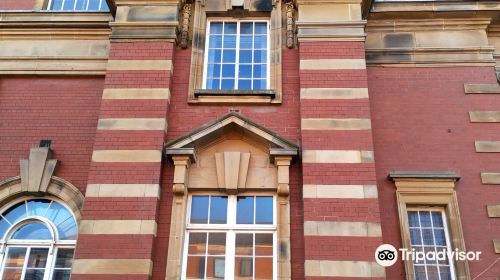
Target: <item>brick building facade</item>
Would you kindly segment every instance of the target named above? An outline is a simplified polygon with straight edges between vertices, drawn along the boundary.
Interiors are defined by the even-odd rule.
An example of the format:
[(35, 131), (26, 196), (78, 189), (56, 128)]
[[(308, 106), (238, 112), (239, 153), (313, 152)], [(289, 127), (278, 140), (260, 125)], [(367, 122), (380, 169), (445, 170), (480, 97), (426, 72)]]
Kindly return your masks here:
[[(144, 280), (149, 279), (475, 279), (496, 280), (500, 277), (500, 88), (497, 78), (500, 67), (500, 5), (499, 1), (273, 0), (1, 0), (0, 9), (0, 279)], [(479, 260), (399, 260), (389, 267), (380, 266), (374, 258), (377, 247), (384, 243), (417, 251), (481, 251)]]

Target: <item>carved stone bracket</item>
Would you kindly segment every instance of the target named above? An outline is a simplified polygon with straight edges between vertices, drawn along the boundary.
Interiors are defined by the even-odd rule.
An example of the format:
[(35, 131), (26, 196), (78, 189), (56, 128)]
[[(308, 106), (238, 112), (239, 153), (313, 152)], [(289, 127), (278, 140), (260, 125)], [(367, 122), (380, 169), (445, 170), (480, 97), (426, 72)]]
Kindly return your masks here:
[(51, 150), (47, 147), (37, 147), (30, 150), (29, 160), (20, 160), (21, 187), (23, 191), (36, 192), (46, 192), (53, 174), (57, 165), (58, 161), (54, 159), (49, 159), (51, 155)]
[(192, 12), (192, 4), (190, 3), (184, 3), (183, 7), (182, 8), (182, 19), (180, 29), (180, 40), (179, 44), (182, 49), (184, 49), (188, 48), (190, 35), (189, 37), (189, 25)]
[(188, 169), (191, 163), (190, 157), (186, 155), (176, 155), (172, 157), (175, 167), (174, 171), (173, 188), (173, 194), (177, 196), (184, 196), (187, 192), (187, 187)]
[(286, 47), (290, 49), (294, 47), (295, 43), (295, 34), (294, 19), (295, 5), (292, 1), (288, 1), (285, 3), (286, 15)]
[(239, 189), (243, 189), (246, 187), (246, 183), (250, 159), (250, 153), (232, 152), (226, 152), (222, 153), (216, 153), (215, 158), (217, 173), (217, 179), (219, 188), (229, 194), (237, 194)]
[(289, 187), (289, 168), (292, 160), (292, 156), (276, 156), (275, 159), (275, 165), (277, 166), (278, 170), (278, 174), (277, 178), (278, 180), (278, 185), (277, 192), (279, 196), (289, 196), (290, 192)]

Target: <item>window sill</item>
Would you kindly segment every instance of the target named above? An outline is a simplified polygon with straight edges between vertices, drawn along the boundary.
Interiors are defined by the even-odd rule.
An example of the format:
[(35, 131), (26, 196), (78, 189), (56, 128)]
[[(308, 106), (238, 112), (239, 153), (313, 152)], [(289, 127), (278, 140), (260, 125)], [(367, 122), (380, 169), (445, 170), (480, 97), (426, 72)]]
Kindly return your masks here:
[(276, 98), (276, 92), (273, 90), (213, 90), (199, 89), (194, 91), (194, 98), (188, 103), (276, 103), (275, 96)]

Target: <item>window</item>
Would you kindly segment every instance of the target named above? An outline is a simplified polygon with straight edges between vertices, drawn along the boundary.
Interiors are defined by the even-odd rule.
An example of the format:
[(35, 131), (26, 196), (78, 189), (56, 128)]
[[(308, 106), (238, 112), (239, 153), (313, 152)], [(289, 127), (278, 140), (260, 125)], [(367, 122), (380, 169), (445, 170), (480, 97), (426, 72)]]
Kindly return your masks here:
[(110, 11), (107, 5), (106, 0), (50, 0), (48, 6), (48, 10), (57, 11)]
[(204, 89), (223, 90), (264, 90), (269, 89), (269, 75), (270, 71), (269, 66), (269, 21), (209, 21), (208, 26), (206, 47), (204, 69)]
[(7, 280), (16, 279), (64, 280), (69, 279), (77, 234), (77, 225), (73, 214), (64, 206), (58, 202), (46, 199), (28, 199), (17, 203), (5, 211), (0, 216), (0, 233), (1, 237), (0, 244), (2, 253), (1, 258), (1, 279)]
[[(418, 252), (422, 252), (426, 253), (430, 251), (433, 252), (452, 251), (450, 244), (448, 231), (446, 223), (446, 218), (443, 209), (421, 208), (410, 208), (407, 213), (408, 218), (411, 248)], [(419, 262), (413, 261), (415, 276), (415, 280), (450, 280), (455, 279), (454, 274), (453, 263), (449, 259), (442, 261), (425, 259)]]
[(276, 238), (275, 198), (271, 196), (206, 196), (193, 195), (190, 199), (188, 216), (187, 231), (184, 253), (183, 279), (277, 279)]

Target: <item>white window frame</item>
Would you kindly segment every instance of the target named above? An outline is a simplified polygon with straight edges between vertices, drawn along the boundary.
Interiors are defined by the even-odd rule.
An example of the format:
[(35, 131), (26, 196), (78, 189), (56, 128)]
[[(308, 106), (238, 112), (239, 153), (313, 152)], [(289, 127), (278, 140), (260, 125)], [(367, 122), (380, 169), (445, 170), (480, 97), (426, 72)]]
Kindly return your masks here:
[[(273, 280), (278, 280), (277, 243), (277, 207), (276, 196), (271, 194), (255, 194), (251, 193), (247, 194), (232, 195), (211, 193), (209, 194), (203, 193), (199, 194), (195, 193), (189, 195), (187, 207), (185, 238), (183, 246), (182, 265), (182, 275), (181, 279), (186, 280), (189, 234), (192, 232), (226, 232), (226, 238), (225, 271), (225, 279), (229, 279), (234, 275), (235, 259), (235, 239), (236, 233), (273, 233)], [(228, 196), (227, 217), (227, 224), (191, 224), (190, 222), (192, 199), (193, 196)], [(256, 197), (260, 196), (273, 197), (273, 224), (236, 224), (236, 205), (238, 197), (247, 197), (252, 196)], [(208, 210), (208, 217), (210, 217), (210, 204)], [(255, 258), (255, 250), (253, 250), (253, 255)], [(254, 206), (254, 220), (255, 218), (255, 208)], [(205, 260), (205, 266), (208, 264)], [(255, 267), (255, 261), (252, 266)]]
[[(18, 221), (10, 226), (5, 235), (0, 237), (0, 278), (2, 277), (5, 269), (5, 265), (7, 258), (8, 248), (16, 247), (23, 248), (27, 248), (22, 271), (21, 279), (23, 279), (27, 269), (27, 260), (31, 248), (48, 248), (47, 263), (45, 267), (45, 271), (43, 280), (48, 280), (52, 279), (55, 268), (58, 250), (59, 249), (69, 248), (75, 251), (76, 247), (76, 240), (59, 240), (58, 232), (56, 226), (49, 220), (43, 217), (34, 216), (30, 216)], [(16, 232), (17, 229), (31, 222), (39, 222), (44, 224), (48, 228), (52, 235), (52, 240), (33, 240), (25, 239), (21, 240), (11, 239), (12, 235)], [(4, 212), (20, 202), (28, 201), (32, 199), (40, 199), (40, 197), (24, 197), (8, 204), (0, 211), (2, 218)], [(51, 197), (52, 198), (41, 198), (44, 199), (51, 200), (51, 203), (57, 202), (67, 209), (76, 223), (76, 218), (72, 210), (62, 201)]]
[[(53, 10), (52, 8), (54, 0), (49, 0), (49, 2), (47, 6), (47, 10), (54, 11), (58, 11), (65, 12), (63, 11), (70, 12), (88, 12), (89, 5), (91, 1), (94, 1), (94, 0), (87, 0), (87, 4), (85, 9), (81, 10), (76, 10), (76, 5), (78, 0), (74, 0), (73, 10), (64, 10), (64, 5), (66, 1), (67, 0), (62, 0), (61, 10)], [(89, 12), (104, 12), (104, 10), (102, 10), (103, 6), (103, 3), (107, 0), (96, 0), (95, 1), (99, 1), (99, 8), (96, 10), (92, 10)]]
[[(411, 211), (424, 211), (432, 213), (433, 212), (439, 212), (442, 218), (444, 231), (445, 231), (446, 248), (450, 253), (452, 250), (450, 235), (448, 225), (446, 212), (444, 208), (440, 207), (423, 207), (425, 206), (417, 207), (413, 207), (411, 206), (406, 209), (406, 213), (408, 221), (408, 231), (410, 230), (409, 217), (408, 213)], [(456, 271), (454, 265), (454, 261), (451, 259), (449, 259), (450, 274), (452, 280), (456, 280)], [(424, 259), (424, 265), (426, 273), (426, 278), (428, 278), (427, 264), (426, 264)], [(421, 230), (421, 239), (423, 243), (423, 241), (422, 228), (420, 225), (419, 229)], [(416, 278), (416, 273), (415, 266), (412, 261), (413, 268), (415, 273), (414, 277)], [(410, 240), (410, 246), (418, 246), (411, 244), (411, 237)], [(413, 248), (409, 247), (410, 251)], [(409, 236), (410, 236), (410, 232), (408, 232)], [(420, 246), (424, 247), (423, 244)], [(432, 220), (432, 214), (431, 217)]]
[[(215, 18), (207, 20), (205, 46), (204, 52), (203, 75), (202, 89), (207, 89), (207, 78), (208, 58), (210, 38), (210, 27), (213, 22), (223, 22), (221, 23), (232, 22), (237, 23), (236, 42), (236, 46), (235, 77), (234, 75), (235, 83), (235, 88), (232, 90), (240, 90), (238, 87), (238, 72), (240, 61), (239, 63), (240, 41), (240, 24), (246, 22), (262, 22), (267, 24), (267, 32), (266, 36), (267, 44), (267, 48), (266, 76), (266, 90), (270, 89), (270, 49), (270, 21), (261, 19), (246, 19), (242, 20), (232, 19), (217, 19)], [(253, 80), (253, 72), (254, 60), (252, 56), (252, 82)], [(221, 80), (219, 86), (220, 90), (222, 86), (222, 75)], [(223, 50), (221, 54), (221, 59), (223, 59)], [(221, 74), (222, 72), (222, 61), (221, 63)], [(221, 42), (224, 43), (224, 37)], [(252, 53), (254, 50), (252, 47)]]

